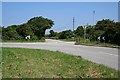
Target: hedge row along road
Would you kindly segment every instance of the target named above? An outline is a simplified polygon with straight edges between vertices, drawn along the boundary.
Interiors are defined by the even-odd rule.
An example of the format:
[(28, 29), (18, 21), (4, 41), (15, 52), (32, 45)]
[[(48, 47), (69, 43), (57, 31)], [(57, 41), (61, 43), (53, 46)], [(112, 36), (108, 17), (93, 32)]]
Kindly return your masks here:
[(100, 47), (90, 46), (78, 45), (74, 45), (74, 42), (65, 42), (57, 40), (47, 39), (46, 38), (46, 42), (40, 42), (24, 43), (8, 42), (6, 42), (2, 43), (2, 47), (13, 47), (26, 48), (39, 49), (43, 49), (55, 51), (59, 51), (64, 52), (66, 53), (75, 55), (80, 56), (86, 59), (99, 64), (103, 64), (104, 65), (115, 69), (118, 70), (118, 51), (119, 53), (118, 49), (119, 50), (118, 48), (114, 48)]

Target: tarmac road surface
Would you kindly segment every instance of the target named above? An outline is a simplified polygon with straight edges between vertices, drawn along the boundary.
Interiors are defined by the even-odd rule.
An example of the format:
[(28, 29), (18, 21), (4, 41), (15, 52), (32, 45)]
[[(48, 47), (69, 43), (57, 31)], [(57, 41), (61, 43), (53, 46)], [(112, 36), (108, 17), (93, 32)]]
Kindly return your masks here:
[(74, 55), (80, 56), (88, 60), (96, 63), (105, 65), (106, 66), (113, 68), (117, 70), (119, 69), (120, 71), (120, 68), (118, 68), (118, 53), (120, 50), (117, 48), (100, 47), (92, 46), (76, 45), (74, 45), (74, 42), (65, 42), (57, 40), (47, 39), (46, 38), (46, 42), (36, 42), (28, 43), (10, 42), (6, 42), (2, 43), (2, 47), (13, 47), (26, 48), (39, 49), (43, 49), (55, 51), (59, 51)]

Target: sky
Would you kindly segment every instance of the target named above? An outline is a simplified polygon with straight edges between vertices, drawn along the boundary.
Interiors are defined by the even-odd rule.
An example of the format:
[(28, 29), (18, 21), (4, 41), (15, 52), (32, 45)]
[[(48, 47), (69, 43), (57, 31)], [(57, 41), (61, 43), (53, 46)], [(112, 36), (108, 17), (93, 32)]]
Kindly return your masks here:
[(120, 2), (119, 0), (118, 7), (118, 22), (120, 22)]
[[(118, 20), (118, 3), (116, 2), (2, 2), (2, 24), (0, 24), (1, 25), (6, 27), (12, 25), (17, 25), (25, 23), (30, 19), (37, 16), (42, 16), (49, 19), (53, 20), (55, 24), (51, 29), (52, 29), (58, 32), (69, 29), (73, 30), (72, 29), (72, 22), (73, 16), (75, 19), (75, 29), (79, 26), (88, 24), (93, 25), (93, 12), (95, 9), (95, 22), (96, 22), (103, 19), (107, 19), (114, 20), (116, 23)], [(48, 33), (49, 29), (47, 32)]]
[(2, 2), (118, 2), (120, 0), (2, 0)]

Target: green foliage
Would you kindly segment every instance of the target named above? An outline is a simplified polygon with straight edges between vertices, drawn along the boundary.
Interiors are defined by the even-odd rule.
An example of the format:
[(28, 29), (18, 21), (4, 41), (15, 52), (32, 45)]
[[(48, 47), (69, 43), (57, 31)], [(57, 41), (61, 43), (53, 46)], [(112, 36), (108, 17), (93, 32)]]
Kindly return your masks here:
[[(90, 25), (89, 24), (86, 28), (86, 36), (85, 34), (86, 39), (89, 39), (91, 41), (97, 41), (99, 36), (101, 37), (100, 43), (101, 42), (110, 43), (120, 45), (120, 40), (119, 42), (120, 38), (120, 22), (115, 22), (111, 20), (107, 19), (103, 19), (103, 20), (98, 21), (96, 25), (94, 26), (96, 27), (94, 27)], [(78, 26), (74, 33), (74, 35), (74, 36), (78, 43), (79, 40), (80, 42), (80, 38), (83, 38), (84, 34), (84, 30), (83, 26)], [(59, 33), (59, 39), (67, 39), (72, 37), (73, 36), (72, 33), (74, 32), (72, 32), (68, 30), (64, 31), (63, 31)], [(101, 38), (104, 37), (105, 37), (105, 41)]]
[(103, 43), (99, 41), (95, 41), (87, 39), (81, 38), (79, 38), (80, 40), (78, 43), (77, 40), (75, 44), (78, 45), (82, 45), (93, 46), (106, 47), (115, 48), (119, 48), (119, 46), (115, 44), (107, 43)]
[[(50, 29), (54, 24), (55, 23), (51, 20), (46, 18), (43, 18), (41, 15), (40, 17), (36, 17), (32, 18), (26, 23), (19, 25), (13, 25), (6, 27), (8, 28), (0, 27), (0, 35), (2, 31), (2, 39), (5, 40), (22, 40), (26, 37), (24, 36), (30, 35), (32, 40), (37, 40), (42, 38), (43, 37), (44, 37), (46, 29)], [(104, 42), (101, 38), (101, 42), (112, 43), (120, 45), (120, 22), (115, 22), (111, 20), (107, 19), (103, 19), (103, 20), (98, 21), (95, 26), (96, 27), (94, 27), (90, 25), (87, 26), (86, 31), (86, 38), (90, 40), (97, 40), (97, 39), (99, 36), (102, 37), (104, 36), (105, 37), (105, 41)], [(54, 30), (50, 30), (50, 35), (47, 36), (53, 38), (58, 39), (56, 38), (63, 39), (69, 39), (73, 37), (79, 38), (79, 37), (83, 38), (84, 34), (84, 31), (83, 26), (78, 26), (78, 28), (73, 32), (70, 30), (66, 30), (58, 33), (53, 31)]]
[(95, 30), (105, 30), (108, 26), (108, 24), (111, 24), (115, 22), (108, 19), (103, 20), (105, 19), (102, 20), (97, 22), (97, 24), (95, 26)]
[[(85, 34), (86, 39), (89, 39), (91, 41), (98, 41), (98, 37), (100, 36), (101, 37), (100, 39), (101, 39), (100, 42), (110, 43), (120, 45), (120, 40), (119, 42), (120, 38), (120, 22), (115, 22), (112, 20), (107, 19), (103, 19), (103, 20), (98, 21), (95, 26), (96, 27), (89, 25), (87, 25), (86, 30), (86, 36)], [(75, 38), (77, 42), (79, 42), (81, 37), (82, 39), (84, 36), (84, 30), (83, 26), (78, 26), (76, 30), (73, 32), (70, 30), (68, 30), (60, 32), (55, 36), (55, 33), (52, 29), (50, 32), (50, 37), (54, 37), (54, 36), (59, 38), (60, 39), (69, 39), (73, 37), (74, 37), (74, 40)], [(105, 41), (102, 39), (102, 37), (105, 37)]]
[(84, 31), (83, 26), (78, 26), (76, 30), (75, 31), (75, 35), (79, 37), (83, 37), (84, 35)]
[(41, 15), (40, 17), (35, 17), (29, 20), (27, 23), (31, 28), (34, 34), (40, 39), (43, 37), (44, 37), (46, 29), (50, 29), (54, 24), (55, 23), (51, 20), (46, 18), (43, 18)]
[(2, 27), (0, 25), (0, 34), (2, 34)]
[[(85, 35), (88, 40), (89, 38), (90, 42), (91, 40), (96, 41), (99, 36), (101, 37), (100, 43), (101, 42), (110, 43), (120, 45), (120, 40), (119, 42), (120, 38), (120, 22), (115, 22), (108, 19), (103, 20), (105, 19), (102, 20), (97, 22), (98, 23), (94, 26), (96, 27), (94, 27), (90, 25), (89, 24), (86, 28), (86, 35)], [(78, 27), (75, 32), (75, 34), (77, 38), (81, 37), (82, 38), (84, 34), (84, 30), (82, 26), (78, 26)], [(104, 37), (105, 37), (105, 41), (101, 38)]]
[(19, 34), (20, 35), (24, 37), (27, 35), (32, 35), (33, 34), (32, 29), (28, 26), (30, 25), (24, 24), (20, 25), (19, 24), (19, 28), (18, 26), (17, 31)]
[(70, 30), (66, 30), (59, 33), (59, 39), (68, 39), (73, 37), (73, 32)]
[(116, 33), (115, 34), (114, 38), (113, 39), (114, 43), (118, 44), (119, 46), (120, 44), (120, 22), (116, 22), (115, 25), (114, 29)]
[(13, 26), (8, 26), (7, 28), (3, 28), (2, 31), (2, 39), (5, 40), (17, 40), (22, 39), (22, 36), (19, 35), (16, 30), (17, 26), (15, 25), (11, 25)]
[(2, 27), (0, 25), (0, 40), (1, 42), (2, 34)]
[(102, 20), (97, 22), (96, 26), (95, 24), (95, 29), (96, 35), (95, 33), (96, 37), (101, 36), (103, 36), (108, 29), (109, 27), (113, 27), (111, 26), (114, 22), (108, 19), (104, 20), (105, 19)]
[(51, 20), (46, 18), (44, 18), (40, 16), (41, 17), (36, 17), (32, 18), (26, 23), (19, 25), (15, 25), (9, 26), (6, 28), (3, 27), (3, 29), (2, 34), (3, 32), (2, 39), (5, 40), (21, 40), (25, 39), (26, 36), (30, 35), (31, 39), (33, 40), (37, 40), (42, 38), (43, 37), (44, 37), (46, 29), (47, 29), (51, 28), (54, 24), (55, 23)]
[(57, 32), (55, 32), (52, 30), (49, 31), (50, 33), (49, 37), (50, 36), (51, 37), (55, 37), (57, 34)]
[(0, 35), (2, 35), (2, 27), (0, 25)]
[(94, 40), (95, 40), (95, 33), (94, 35), (95, 31), (95, 30), (93, 26), (89, 25), (88, 26), (86, 29), (87, 39)]
[(114, 43), (120, 45), (120, 41), (119, 43), (120, 37), (119, 38), (120, 32), (120, 22), (115, 22), (108, 19), (104, 20), (105, 19), (102, 20), (97, 22), (96, 26), (95, 27), (95, 33), (96, 37), (100, 36), (102, 36), (100, 37), (105, 36), (105, 42), (110, 43)]

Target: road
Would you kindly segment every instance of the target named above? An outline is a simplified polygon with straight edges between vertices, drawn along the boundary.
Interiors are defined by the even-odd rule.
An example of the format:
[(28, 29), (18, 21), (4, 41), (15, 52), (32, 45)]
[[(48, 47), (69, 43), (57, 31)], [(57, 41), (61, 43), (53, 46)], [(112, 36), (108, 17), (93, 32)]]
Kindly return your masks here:
[(80, 56), (90, 61), (100, 64), (102, 64), (109, 67), (113, 68), (117, 70), (119, 69), (118, 66), (118, 50), (119, 49), (115, 48), (99, 47), (91, 46), (78, 45), (74, 45), (74, 42), (65, 42), (57, 40), (47, 39), (46, 38), (46, 42), (41, 42), (25, 43), (19, 43), (13, 42), (15, 43), (10, 42), (6, 42), (2, 43), (2, 47), (14, 47), (25, 48), (40, 49), (44, 49), (48, 50), (57, 51), (66, 52), (64, 53), (75, 55)]

